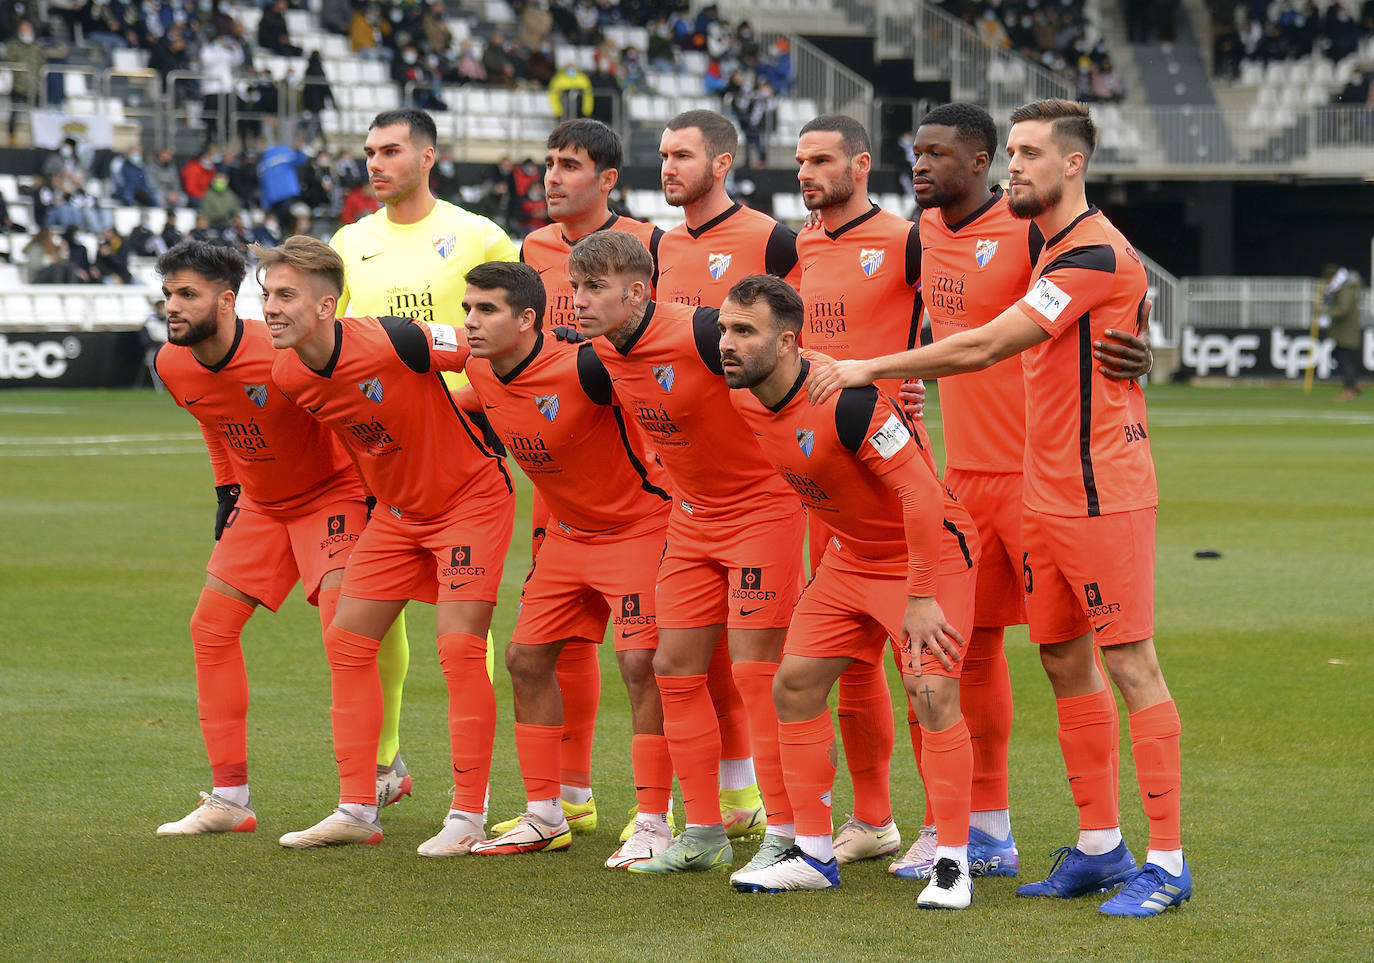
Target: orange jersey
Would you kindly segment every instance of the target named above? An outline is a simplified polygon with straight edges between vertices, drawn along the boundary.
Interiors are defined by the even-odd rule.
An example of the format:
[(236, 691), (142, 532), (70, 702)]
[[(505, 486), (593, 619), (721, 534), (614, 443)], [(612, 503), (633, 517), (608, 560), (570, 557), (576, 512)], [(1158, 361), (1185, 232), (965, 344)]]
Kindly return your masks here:
[(334, 435), (286, 397), (271, 378), (275, 352), (264, 321), (238, 319), (234, 342), (225, 358), (212, 369), (199, 362), (188, 347), (164, 344), (155, 357), (156, 371), (178, 405), (186, 409), (201, 425), (217, 485), (239, 483), (245, 504), (255, 505), (266, 515), (296, 515), (320, 503), (362, 498), (364, 493), (353, 463)]
[(1130, 244), (1096, 207), (1092, 206), (1046, 244), (1037, 264), (1030, 289), (1018, 304), (1051, 338), (1022, 353), (1027, 405), (1027, 440), (1025, 464), (1025, 502), (1029, 509), (1051, 515), (1088, 516), (1129, 511), (1157, 505), (1156, 476), (1146, 428), (1146, 402), (1137, 382), (1113, 380), (1101, 374), (1092, 355), (1092, 341), (1104, 339), (1107, 328), (1139, 334), (1147, 284), (1144, 268)]
[[(546, 329), (562, 326), (579, 328), (573, 304), (573, 294), (568, 271), (568, 258), (574, 242), (569, 242), (560, 225), (555, 223), (542, 227), (526, 236), (521, 246), (520, 259), (538, 272), (546, 293), (546, 307), (544, 315), (544, 325)], [(651, 224), (613, 214), (611, 218), (597, 230), (616, 230), (631, 234), (639, 238), (657, 262), (659, 245), (665, 232)], [(657, 281), (657, 267), (651, 285)]]
[(799, 495), (804, 505), (835, 539), (839, 551), (863, 570), (887, 576), (906, 574), (910, 595), (934, 596), (940, 559), (950, 537), (969, 568), (973, 567), (976, 537), (970, 516), (941, 485), (921, 453), (909, 421), (898, 403), (872, 386), (839, 391), (817, 406), (810, 403), (803, 388), (810, 366), (805, 360), (795, 384), (779, 403), (767, 407), (745, 388), (730, 391), (730, 399), (775, 469)]
[[(917, 225), (873, 206), (867, 212), (833, 231), (822, 229), (804, 230), (797, 238), (797, 251), (801, 267), (800, 293), (806, 310), (801, 343), (836, 359), (867, 359), (914, 348), (918, 344), (921, 320), (921, 253)], [(895, 394), (901, 382), (897, 379), (878, 383), (880, 390)]]
[(514, 459), (547, 502), (552, 512), (551, 525), (576, 539), (599, 541), (666, 526), (670, 502), (661, 465), (643, 463), (631, 442), (622, 412), (613, 393), (610, 377), (591, 344), (571, 345), (541, 335), (531, 354), (506, 376), (496, 375), (488, 360), (471, 358), (466, 366), (470, 382), (482, 401), (484, 413)]
[(293, 350), (278, 351), (271, 373), (285, 394), (333, 430), (354, 455), (368, 488), (399, 517), (407, 520), (439, 517), (458, 505), (466, 495), (499, 488), (513, 491), (503, 461), (483, 443), (482, 434), (454, 404), (439, 372), (462, 370), (469, 354), (464, 336), (452, 326), (394, 318), (339, 318), (335, 323), (335, 353), (324, 370), (316, 371), (305, 365)]
[[(988, 323), (1017, 301), (1028, 289), (1034, 265), (1045, 241), (1034, 222), (1012, 216), (1003, 190), (997, 186), (990, 201), (963, 221), (949, 226), (938, 209), (924, 211), (920, 223), (922, 289), (935, 340)], [(1020, 360), (1011, 357), (987, 369), (939, 379), (939, 386), (947, 468), (1003, 473), (1022, 472), (1025, 444), (1025, 392)]]
[(718, 309), (650, 302), (640, 327), (624, 352), (602, 337), (592, 343), (611, 378), (618, 395), (665, 466), (681, 508), (690, 514), (724, 518), (741, 517), (757, 510), (761, 499), (781, 499), (795, 506), (795, 497), (775, 472), (729, 402), (719, 355)]
[(695, 231), (681, 224), (663, 235), (658, 252), (657, 300), (662, 304), (676, 303), (699, 307), (719, 307), (734, 284), (746, 276), (765, 273), (784, 278), (796, 289), (800, 283), (795, 234), (768, 215), (736, 204)]

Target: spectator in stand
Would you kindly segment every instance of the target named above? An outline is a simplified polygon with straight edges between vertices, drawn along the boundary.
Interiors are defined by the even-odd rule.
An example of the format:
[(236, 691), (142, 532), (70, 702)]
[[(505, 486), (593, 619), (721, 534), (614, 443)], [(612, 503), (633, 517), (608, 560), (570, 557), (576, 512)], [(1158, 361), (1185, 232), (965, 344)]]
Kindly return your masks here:
[(348, 36), (352, 22), (353, 8), (353, 0), (322, 0), (320, 12), (320, 19), (321, 25), (326, 31), (338, 35)]
[(341, 208), (343, 200), (343, 192), (335, 179), (332, 161), (327, 152), (321, 151), (313, 161), (300, 168), (298, 173), (301, 185), (301, 200), (310, 207), (313, 213), (331, 217), (337, 216)]
[(322, 120), (323, 111), (328, 108), (337, 104), (325, 71), (320, 52), (312, 51), (308, 59), (306, 69), (302, 80), (301, 99), (302, 117), (300, 121), (301, 128), (300, 133), (309, 141), (327, 142)]
[(335, 180), (346, 191), (353, 186), (368, 180), (363, 162), (353, 156), (350, 150), (346, 147), (341, 147), (335, 159), (333, 167)]
[(177, 225), (176, 218), (176, 211), (169, 207), (165, 213), (164, 224), (160, 236), (164, 246), (170, 248), (183, 239), (183, 235)]
[(621, 54), (622, 78), (624, 93), (631, 95), (651, 92), (648, 80), (645, 58), (637, 47), (631, 46), (624, 49)]
[(190, 234), (191, 239), (202, 241), (211, 244), (220, 245), (224, 242), (222, 234), (211, 226), (208, 219), (203, 213), (197, 213), (194, 227)]
[(770, 83), (766, 80), (758, 83), (756, 88), (744, 92), (735, 102), (736, 115), (744, 137), (743, 165), (761, 169), (766, 165), (767, 153), (766, 141), (776, 125), (776, 95)]
[(790, 92), (793, 81), (793, 66), (789, 40), (780, 37), (770, 47), (768, 56), (759, 66), (756, 72), (759, 79), (768, 81), (779, 95), (785, 96)]
[(50, 60), (65, 56), (66, 48), (39, 41), (34, 25), (30, 20), (22, 19), (17, 22), (15, 36), (6, 42), (4, 60), (19, 66), (12, 74), (10, 96), (12, 107), (8, 123), (8, 136), (10, 145), (14, 146), (15, 134), (19, 117), (36, 104), (39, 78), (42, 67)]
[(412, 106), (431, 111), (449, 109), (439, 95), (442, 85), (438, 72), (433, 69), (434, 55), (422, 55), (418, 47), (412, 42), (406, 42), (398, 57), (393, 58), (391, 65), (391, 74), (399, 89), (404, 103), (409, 95), (408, 103)]
[(70, 284), (81, 283), (62, 240), (49, 227), (40, 227), (24, 248), (24, 272), (26, 284)]
[(139, 222), (130, 232), (124, 243), (131, 255), (143, 257), (156, 257), (165, 252), (166, 246), (160, 236), (152, 230), (150, 225), (151, 215), (150, 211), (146, 209), (141, 212)]
[(113, 228), (109, 228), (102, 233), (97, 249), (93, 267), (101, 282), (109, 284), (133, 284), (133, 279), (128, 264), (129, 252), (123, 240)]
[(486, 80), (487, 76), (480, 57), (472, 40), (464, 39), (460, 45), (456, 68), (460, 83), (471, 82), (482, 82)]
[[(309, 163), (309, 158), (303, 151), (300, 144), (293, 146), (276, 144), (263, 151), (258, 163), (259, 196), (262, 206), (275, 212), (281, 223), (290, 223), (292, 219), (291, 209), (300, 199), (302, 191), (298, 170)], [(309, 216), (309, 209), (307, 204), (305, 213)]]
[(152, 192), (158, 204), (170, 207), (180, 206), (184, 200), (182, 180), (180, 171), (175, 162), (175, 156), (170, 148), (162, 148), (158, 152), (152, 164), (148, 166), (147, 173)]
[(673, 44), (671, 27), (667, 18), (660, 15), (649, 30), (647, 57), (652, 70), (666, 72), (678, 72), (680, 68), (677, 56), (677, 47)]
[(359, 219), (380, 209), (380, 204), (370, 183), (365, 181), (354, 185), (345, 198), (340, 214), (340, 222), (344, 225), (355, 223)]
[(390, 60), (391, 52), (386, 40), (390, 32), (390, 26), (381, 16), (378, 6), (374, 3), (370, 3), (365, 6), (354, 9), (349, 31), (350, 45), (352, 52), (366, 59)]
[(241, 200), (230, 187), (228, 172), (218, 169), (214, 174), (209, 189), (201, 200), (200, 210), (212, 228), (222, 228), (230, 222), (234, 215), (242, 211), (243, 205)]
[(213, 148), (208, 145), (200, 156), (188, 160), (181, 170), (181, 183), (190, 207), (198, 207), (209, 188), (217, 167), (218, 159)]
[(602, 18), (600, 9), (590, 0), (577, 0), (573, 10), (577, 31), (572, 39), (575, 44), (586, 46), (595, 46), (600, 42)]
[(553, 113), (556, 120), (578, 116), (592, 116), (594, 108), (594, 96), (592, 81), (575, 63), (570, 62), (549, 81), (548, 94)]
[(749, 21), (745, 20), (739, 23), (735, 30), (735, 48), (740, 61), (749, 69), (755, 68), (760, 58), (760, 46)]
[(269, 211), (256, 221), (250, 233), (252, 241), (265, 247), (274, 247), (280, 245), (283, 239), (276, 214)]
[(1213, 22), (1213, 58), (1214, 68), (1218, 76), (1233, 81), (1238, 80), (1244, 51), (1239, 33), (1234, 24), (1223, 22)]
[(137, 45), (138, 39), (130, 24), (125, 22), (123, 5), (112, 3), (107, 0), (88, 0), (81, 12), (84, 40), (104, 51), (107, 63), (114, 49), (123, 49)]
[(1323, 33), (1326, 39), (1325, 55), (1335, 64), (1358, 51), (1360, 39), (1360, 28), (1341, 0), (1335, 0), (1326, 9), (1323, 26)]
[(531, 50), (526, 65), (527, 78), (534, 84), (544, 87), (552, 80), (556, 72), (556, 63), (553, 45), (551, 40), (545, 40), (536, 48)]
[(510, 87), (515, 86), (516, 74), (504, 37), (499, 31), (491, 36), (482, 54), (482, 65), (489, 84)]
[(520, 218), (517, 228), (518, 232), (522, 237), (548, 224), (552, 223), (547, 212), (547, 203), (542, 181), (535, 181), (528, 186), (522, 200)]
[(235, 97), (235, 74), (244, 64), (243, 51), (232, 33), (221, 33), (213, 42), (205, 44), (200, 51), (199, 60), (203, 106), (203, 117), (208, 141), (217, 142), (220, 136), (219, 120), (221, 114), (228, 115), (230, 98)]
[(1094, 70), (1092, 77), (1092, 94), (1094, 99), (1101, 102), (1117, 102), (1124, 99), (1124, 86), (1110, 59), (1103, 59), (1099, 66)]
[(126, 154), (116, 154), (111, 162), (109, 174), (110, 195), (122, 205), (147, 207), (158, 205), (159, 199), (155, 192), (147, 172), (144, 168), (141, 148), (135, 146)]
[[(171, 72), (187, 72), (191, 70), (191, 63), (184, 33), (178, 26), (167, 30), (154, 44), (149, 54), (149, 67), (157, 72), (164, 90), (168, 85)], [(172, 92), (178, 106), (196, 93), (197, 81), (189, 78), (179, 78), (174, 82)]]
[(542, 44), (551, 40), (554, 21), (546, 0), (529, 0), (521, 13), (520, 22), (519, 42), (527, 49), (531, 51), (537, 50)]
[(101, 279), (99, 272), (94, 268), (89, 251), (79, 237), (76, 227), (68, 225), (62, 233), (62, 240), (69, 260), (73, 268), (77, 283), (99, 283)]
[(442, 0), (435, 0), (427, 8), (421, 19), (421, 35), (428, 51), (441, 56), (446, 56), (453, 46), (454, 37), (448, 22), (446, 8)]
[(274, 0), (263, 10), (258, 24), (257, 39), (258, 46), (270, 52), (287, 57), (300, 57), (304, 52), (303, 48), (293, 43), (290, 38), (288, 25), (285, 13), (288, 7), (287, 0)]
[(1355, 70), (1342, 90), (1335, 95), (1332, 102), (1339, 105), (1356, 106), (1365, 106), (1370, 99), (1371, 91), (1371, 85), (1369, 77), (1363, 71)]
[(451, 149), (446, 147), (441, 149), (431, 170), (429, 184), (431, 193), (438, 198), (460, 206), (464, 203), (461, 193), (462, 182)]

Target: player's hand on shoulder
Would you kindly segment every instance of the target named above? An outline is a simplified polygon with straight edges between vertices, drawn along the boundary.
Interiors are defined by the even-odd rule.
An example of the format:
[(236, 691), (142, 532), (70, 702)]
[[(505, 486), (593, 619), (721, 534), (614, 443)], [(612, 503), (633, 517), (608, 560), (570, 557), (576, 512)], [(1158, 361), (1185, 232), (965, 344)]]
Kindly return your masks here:
[(811, 368), (806, 384), (809, 399), (814, 404), (819, 404), (841, 389), (848, 387), (859, 387), (873, 383), (873, 379), (869, 371), (867, 361), (852, 359), (838, 361), (821, 356), (824, 360), (812, 360)]
[(217, 504), (214, 537), (217, 542), (221, 538), (223, 531), (236, 507), (241, 491), (239, 484), (216, 485)]
[(822, 218), (818, 211), (809, 210), (802, 224), (802, 230), (807, 231), (821, 229), (825, 226)]
[(949, 623), (935, 597), (910, 597), (908, 602), (903, 622), (904, 641), (910, 641), (914, 671), (919, 675), (920, 655), (922, 649), (929, 650), (946, 669), (950, 669), (961, 660), (965, 640), (953, 625)]
[(1144, 337), (1109, 328), (1104, 333), (1108, 340), (1094, 341), (1093, 356), (1099, 363), (1099, 372), (1112, 380), (1134, 380), (1146, 374), (1152, 369), (1154, 358), (1148, 339), (1148, 321), (1153, 302), (1145, 300), (1141, 316), (1140, 328)]
[(915, 419), (922, 419), (926, 398), (926, 389), (923, 381), (919, 379), (912, 379), (903, 382), (899, 392), (900, 401), (906, 414)]
[(557, 340), (570, 343), (582, 343), (590, 340), (584, 334), (573, 327), (569, 326), (557, 326), (552, 330)]

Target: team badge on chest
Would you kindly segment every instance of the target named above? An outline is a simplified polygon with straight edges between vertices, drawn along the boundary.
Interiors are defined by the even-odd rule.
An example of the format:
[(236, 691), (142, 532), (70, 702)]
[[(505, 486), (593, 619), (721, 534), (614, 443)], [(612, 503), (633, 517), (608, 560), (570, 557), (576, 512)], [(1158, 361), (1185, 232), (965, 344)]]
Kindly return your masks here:
[(731, 253), (708, 253), (708, 268), (713, 280), (720, 280), (730, 266), (732, 258)]
[(884, 259), (885, 249), (873, 249), (865, 248), (860, 251), (859, 259), (861, 268), (866, 277), (873, 277), (880, 268)]
[(250, 401), (260, 408), (264, 408), (267, 398), (267, 386), (264, 384), (255, 385), (246, 383), (243, 387)]
[(666, 393), (671, 393), (675, 382), (675, 372), (672, 364), (652, 366), (653, 376)]
[(998, 246), (998, 242), (993, 240), (981, 239), (976, 241), (975, 252), (975, 258), (979, 268), (984, 268), (992, 260), (996, 253)]
[(374, 376), (366, 381), (357, 384), (364, 396), (375, 403), (381, 403), (383, 399), (383, 387), (379, 378)]
[(795, 434), (797, 442), (803, 454), (807, 457), (811, 456), (814, 447), (815, 431), (810, 429), (797, 429)]
[(534, 400), (538, 411), (548, 420), (552, 423), (556, 418), (559, 411), (559, 397), (556, 393), (550, 395), (536, 396)]
[(433, 246), (436, 252), (443, 258), (447, 258), (454, 250), (456, 246), (456, 235), (452, 234), (445, 235), (433, 235), (432, 240)]

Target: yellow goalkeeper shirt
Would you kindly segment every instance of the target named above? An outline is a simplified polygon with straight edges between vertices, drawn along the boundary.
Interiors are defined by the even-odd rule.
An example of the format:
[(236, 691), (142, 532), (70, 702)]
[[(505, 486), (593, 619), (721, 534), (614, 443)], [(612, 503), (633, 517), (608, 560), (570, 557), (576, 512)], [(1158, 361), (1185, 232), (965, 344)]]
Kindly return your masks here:
[[(518, 252), (508, 236), (494, 221), (438, 199), (433, 210), (420, 221), (410, 224), (392, 224), (385, 207), (337, 231), (330, 243), (344, 261), (345, 285), (338, 303), (339, 316), (406, 317), (420, 321), (461, 326), (465, 319), (462, 303), (466, 288), (465, 275), (472, 267), (489, 261), (518, 261)], [(467, 382), (462, 375), (445, 375), (452, 388)]]

